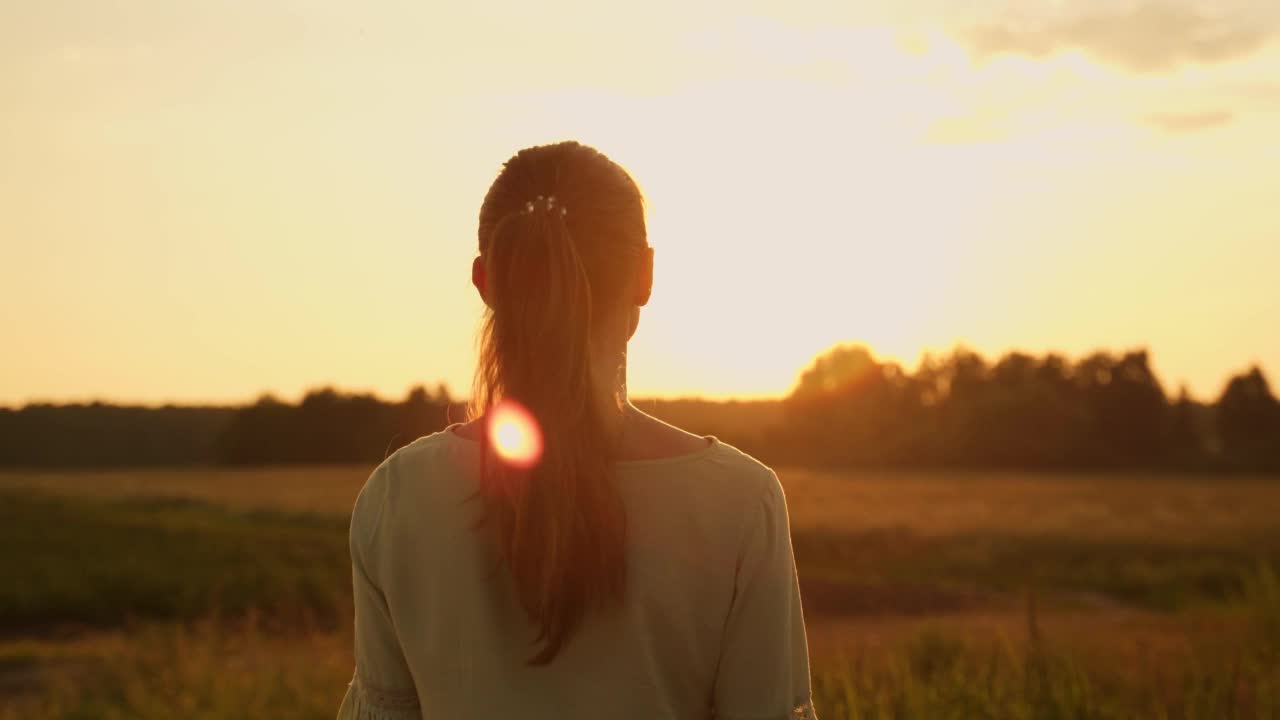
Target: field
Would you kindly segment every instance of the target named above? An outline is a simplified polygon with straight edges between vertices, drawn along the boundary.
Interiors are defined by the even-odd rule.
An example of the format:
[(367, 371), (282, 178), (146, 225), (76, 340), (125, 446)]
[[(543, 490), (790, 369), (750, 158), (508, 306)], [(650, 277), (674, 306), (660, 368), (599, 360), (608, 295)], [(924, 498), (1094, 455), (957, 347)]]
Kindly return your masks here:
[[(780, 470), (787, 493), (809, 625), (816, 703), (822, 718), (1274, 718), (1280, 709), (1280, 481), (1257, 478), (984, 474), (831, 473)], [(370, 466), (249, 470), (156, 470), (80, 473), (12, 472), (0, 474), (0, 718), (332, 718), (351, 673), (349, 576), (345, 539), (346, 514)]]

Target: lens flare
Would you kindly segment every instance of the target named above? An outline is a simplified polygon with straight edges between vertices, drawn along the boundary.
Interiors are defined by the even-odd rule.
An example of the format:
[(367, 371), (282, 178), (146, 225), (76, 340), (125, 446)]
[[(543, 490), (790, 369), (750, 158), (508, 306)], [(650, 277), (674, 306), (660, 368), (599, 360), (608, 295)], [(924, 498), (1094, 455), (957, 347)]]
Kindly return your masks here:
[(494, 406), (488, 414), (487, 431), (490, 444), (498, 458), (505, 463), (517, 468), (528, 468), (534, 466), (541, 458), (543, 447), (541, 431), (535, 418), (524, 406), (511, 399), (504, 399)]

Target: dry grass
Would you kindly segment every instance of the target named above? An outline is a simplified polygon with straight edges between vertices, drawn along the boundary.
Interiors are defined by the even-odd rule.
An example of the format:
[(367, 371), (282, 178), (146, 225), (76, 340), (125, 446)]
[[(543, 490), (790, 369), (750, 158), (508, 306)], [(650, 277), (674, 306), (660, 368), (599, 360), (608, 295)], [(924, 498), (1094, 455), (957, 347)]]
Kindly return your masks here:
[[(1280, 664), (1253, 651), (1198, 647), (1190, 658), (1156, 656), (1158, 662), (1141, 665), (1097, 664), (1091, 658), (1063, 651), (1048, 626), (1028, 637), (1025, 617), (1022, 636), (1012, 640), (979, 636), (937, 624), (916, 628), (880, 648), (859, 647), (836, 657), (815, 653), (813, 676), (816, 707), (823, 718), (1003, 718), (1032, 720), (1043, 718), (1234, 720), (1273, 718), (1280, 709)], [(289, 720), (332, 718), (352, 671), (350, 632), (263, 631), (251, 617), (234, 623), (206, 621), (183, 625), (147, 625), (126, 632), (94, 633), (63, 641), (32, 641), (0, 648), (0, 664), (24, 685), (0, 706), (0, 720), (43, 718), (119, 720), (270, 718)]]
[(1027, 535), (1084, 535), (1097, 540), (1152, 539), (1174, 543), (1233, 542), (1275, 532), (1280, 522), (1280, 483), (1276, 479), (1233, 476), (1136, 476), (997, 472), (989, 473), (837, 472), (782, 469), (779, 474), (785, 486), (795, 528), (858, 531), (873, 529), (903, 529), (930, 536), (976, 533)]
[[(1250, 620), (1244, 613), (1205, 610), (1176, 613), (1156, 613), (1120, 607), (1087, 609), (1042, 609), (1037, 618), (1039, 633), (1057, 648), (1079, 660), (1083, 666), (1117, 675), (1130, 674), (1136, 668), (1173, 670), (1187, 665), (1195, 655), (1207, 652), (1227, 656), (1250, 627)], [(880, 658), (888, 656), (922, 634), (936, 632), (974, 647), (995, 643), (1021, 649), (1029, 639), (1025, 607), (1005, 610), (981, 609), (972, 612), (815, 618), (809, 625), (810, 652), (815, 664), (824, 664), (836, 658), (854, 656)]]
[(152, 624), (121, 631), (88, 633), (62, 640), (32, 640), (0, 646), (0, 668), (7, 668), (8, 687), (0, 688), (0, 720), (32, 720), (38, 718), (113, 720), (168, 720), (172, 718), (200, 718), (217, 719), (272, 718), (278, 720), (334, 717), (353, 670), (350, 633), (294, 630), (283, 633), (262, 630), (250, 616), (234, 622), (203, 621), (185, 625)]
[[(1026, 535), (1085, 534), (1097, 539), (1153, 539), (1174, 543), (1237, 542), (1275, 531), (1280, 517), (1280, 483), (1273, 478), (1186, 476), (1139, 476), (1020, 473), (931, 473), (858, 471), (838, 472), (782, 468), (779, 472), (785, 487), (795, 530), (825, 529), (843, 532), (890, 529), (930, 536), (965, 534), (971, 532)], [(245, 469), (216, 468), (193, 470), (152, 469), (92, 472), (0, 471), (0, 489), (35, 489), (83, 497), (133, 497), (194, 499), (239, 509), (334, 514), (347, 514), (372, 465)]]

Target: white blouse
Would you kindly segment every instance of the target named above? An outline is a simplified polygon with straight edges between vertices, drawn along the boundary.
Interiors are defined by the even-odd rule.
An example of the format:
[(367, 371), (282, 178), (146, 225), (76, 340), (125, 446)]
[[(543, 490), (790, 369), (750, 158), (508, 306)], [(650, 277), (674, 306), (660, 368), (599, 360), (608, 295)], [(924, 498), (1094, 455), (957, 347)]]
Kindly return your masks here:
[(629, 719), (814, 720), (806, 638), (783, 489), (771, 469), (710, 436), (704, 449), (681, 457), (618, 463), (616, 478), (628, 516), (627, 592), (620, 609), (588, 616), (550, 665), (526, 666), (536, 631), (520, 609), (491, 543), (472, 528), (479, 506), (474, 494), (480, 446), (450, 429), (415, 440), (389, 457), (373, 472), (356, 501), (349, 532), (354, 586), (356, 671), (338, 716), (342, 720), (606, 718)]

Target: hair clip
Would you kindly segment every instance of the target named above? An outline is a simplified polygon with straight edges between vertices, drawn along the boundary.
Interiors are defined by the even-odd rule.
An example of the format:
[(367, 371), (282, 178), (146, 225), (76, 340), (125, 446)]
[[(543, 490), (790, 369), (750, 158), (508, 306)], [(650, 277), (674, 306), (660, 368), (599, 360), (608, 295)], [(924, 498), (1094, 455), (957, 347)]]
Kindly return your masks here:
[(561, 217), (567, 216), (567, 208), (563, 205), (557, 206), (555, 196), (547, 196), (537, 195), (534, 200), (525, 202), (523, 213), (530, 214), (535, 210), (535, 206), (540, 205), (547, 211), (558, 210)]

